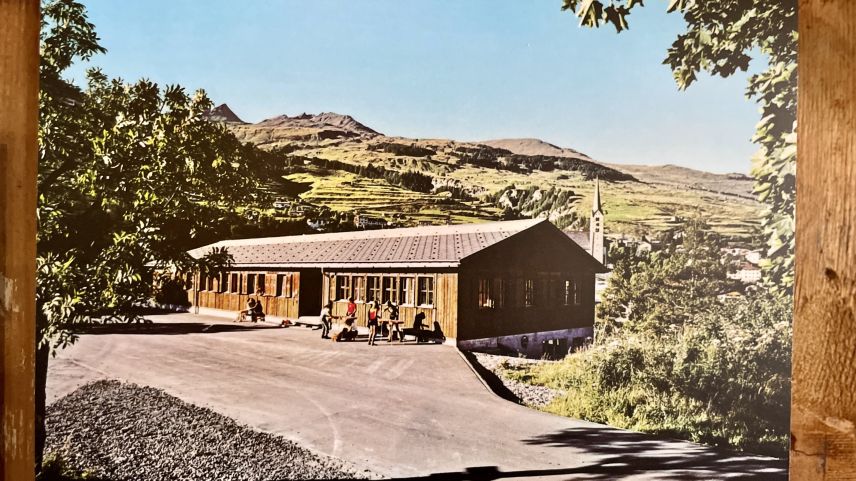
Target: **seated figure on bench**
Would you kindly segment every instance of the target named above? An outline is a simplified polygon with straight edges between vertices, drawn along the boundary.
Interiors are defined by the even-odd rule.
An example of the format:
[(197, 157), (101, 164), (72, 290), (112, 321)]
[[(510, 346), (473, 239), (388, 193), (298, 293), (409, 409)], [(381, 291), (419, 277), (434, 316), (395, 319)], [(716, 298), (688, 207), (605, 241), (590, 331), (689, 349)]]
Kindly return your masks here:
[(425, 314), (421, 312), (415, 315), (413, 326), (410, 328), (405, 328), (403, 331), (403, 335), (411, 335), (415, 337), (417, 343), (427, 342), (427, 334), (431, 332), (425, 329), (423, 322), (425, 319)]
[(246, 305), (247, 309), (240, 311), (237, 318), (237, 322), (242, 322), (246, 321), (247, 316), (250, 316), (254, 321), (255, 317), (254, 311), (255, 313), (257, 303), (255, 299), (249, 298)]
[(252, 322), (265, 321), (265, 315), (262, 303), (259, 297), (265, 293), (261, 290), (256, 291), (256, 300), (251, 317)]

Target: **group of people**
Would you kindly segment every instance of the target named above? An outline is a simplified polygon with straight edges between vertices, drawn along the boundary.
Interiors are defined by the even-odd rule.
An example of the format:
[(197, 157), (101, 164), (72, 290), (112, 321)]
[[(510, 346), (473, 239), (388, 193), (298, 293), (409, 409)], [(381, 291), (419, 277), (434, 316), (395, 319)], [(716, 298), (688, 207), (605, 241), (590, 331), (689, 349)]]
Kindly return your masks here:
[[(399, 341), (403, 343), (403, 336), (400, 325), (399, 312), (399, 306), (389, 300), (382, 305), (378, 300), (374, 299), (369, 302), (367, 325), (369, 329), (368, 345), (376, 345), (375, 341), (381, 324), (388, 326), (388, 342), (392, 342), (396, 333)], [(341, 336), (335, 340), (351, 340), (356, 338), (357, 305), (353, 298), (349, 298), (346, 312), (344, 319), (345, 329), (336, 335)], [(322, 332), (320, 336), (324, 339), (329, 339), (333, 320), (343, 318), (339, 316), (332, 316), (332, 310), (333, 304), (331, 300), (323, 308), (321, 312)]]
[[(398, 305), (389, 300), (382, 304), (376, 299), (368, 301), (367, 324), (369, 330), (368, 345), (376, 345), (376, 338), (382, 325), (388, 329), (387, 342), (392, 342), (397, 335), (398, 342), (403, 342), (404, 335), (402, 331)], [(332, 314), (333, 302), (329, 301), (322, 309), (320, 314), (321, 322), (321, 338), (326, 339), (333, 339), (337, 341), (348, 341), (357, 339), (357, 304), (353, 298), (349, 298), (345, 316), (336, 316)], [(255, 323), (265, 318), (263, 304), (259, 298), (263, 295), (263, 291), (257, 291), (255, 298), (251, 297), (247, 300), (246, 309), (239, 311), (237, 321), (242, 322), (248, 319)], [(418, 314), (410, 334), (416, 336), (418, 343), (426, 340), (425, 336), (431, 332), (422, 330), (422, 320), (424, 320), (424, 314)], [(332, 322), (343, 318), (345, 328), (331, 336)], [(437, 323), (435, 321), (435, 328), (440, 338), (444, 339)]]

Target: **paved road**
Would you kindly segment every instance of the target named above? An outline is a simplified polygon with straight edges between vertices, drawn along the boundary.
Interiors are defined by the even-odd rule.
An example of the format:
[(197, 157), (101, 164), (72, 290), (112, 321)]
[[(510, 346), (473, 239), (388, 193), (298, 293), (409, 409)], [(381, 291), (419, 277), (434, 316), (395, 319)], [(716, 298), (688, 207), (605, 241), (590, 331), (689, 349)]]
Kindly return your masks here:
[(48, 384), (48, 403), (93, 379), (114, 378), (160, 388), (189, 402), (206, 407), (264, 431), (278, 434), (325, 454), (336, 456), (394, 478), (430, 478), (430, 473), (445, 473), (451, 479), (549, 478), (556, 479), (784, 479), (782, 462), (716, 451), (690, 443), (658, 440), (647, 436), (547, 414), (508, 402), (487, 391), (453, 346), (384, 343), (372, 348), (363, 343), (333, 343), (319, 338), (318, 332), (303, 328), (271, 328), (240, 326), (210, 317), (182, 314), (152, 317), (156, 324), (144, 330), (120, 326), (108, 333), (87, 334), (51, 362)]

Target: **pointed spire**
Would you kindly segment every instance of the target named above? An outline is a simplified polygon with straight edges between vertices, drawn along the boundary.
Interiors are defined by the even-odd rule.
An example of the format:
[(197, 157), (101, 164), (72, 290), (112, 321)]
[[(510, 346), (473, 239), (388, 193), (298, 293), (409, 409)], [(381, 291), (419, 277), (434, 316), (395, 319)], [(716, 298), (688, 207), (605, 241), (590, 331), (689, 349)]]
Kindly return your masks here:
[(602, 211), (601, 198), (599, 182), (599, 177), (596, 177), (595, 189), (594, 193), (592, 211), (593, 213)]

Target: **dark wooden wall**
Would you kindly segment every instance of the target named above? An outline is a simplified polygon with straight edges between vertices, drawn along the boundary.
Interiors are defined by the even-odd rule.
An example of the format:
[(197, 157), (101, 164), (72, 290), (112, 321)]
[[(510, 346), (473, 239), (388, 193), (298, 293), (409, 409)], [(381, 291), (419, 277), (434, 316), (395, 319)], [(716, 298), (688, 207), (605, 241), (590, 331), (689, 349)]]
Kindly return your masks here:
[[(534, 332), (593, 326), (595, 300), (594, 295), (595, 273), (600, 267), (587, 252), (550, 224), (543, 224), (505, 240), (464, 261), (460, 267), (458, 312), (459, 316), (459, 339), (464, 340)], [(481, 278), (501, 278), (510, 281), (511, 298), (503, 309), (485, 309), (478, 306), (478, 283)], [(563, 299), (552, 299), (546, 295), (548, 288), (545, 281), (551, 277), (557, 280), (574, 279), (580, 290), (580, 305), (563, 306)], [(536, 298), (533, 306), (525, 307), (523, 300), (523, 280), (529, 278), (536, 280)]]

